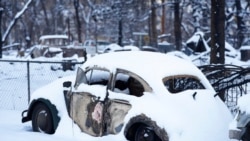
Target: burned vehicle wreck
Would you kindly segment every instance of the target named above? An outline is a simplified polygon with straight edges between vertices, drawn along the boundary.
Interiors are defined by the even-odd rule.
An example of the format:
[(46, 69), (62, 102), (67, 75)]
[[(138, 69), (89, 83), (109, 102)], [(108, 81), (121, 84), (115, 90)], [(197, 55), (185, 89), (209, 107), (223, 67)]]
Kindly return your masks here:
[[(107, 74), (107, 70), (103, 68), (94, 67), (84, 72), (80, 67), (78, 70), (76, 79), (73, 87), (71, 81), (67, 81), (63, 83), (64, 91), (63, 91), (68, 114), (77, 125), (78, 125), (82, 132), (86, 133), (93, 136), (102, 136), (110, 134), (117, 134), (121, 131), (124, 124), (124, 119), (128, 112), (132, 106), (127, 100), (119, 99), (111, 99), (109, 95), (109, 90), (104, 87), (102, 88), (102, 92), (105, 92), (105, 97), (94, 95), (88, 92), (83, 92), (78, 90), (87, 88), (83, 86), (81, 87), (81, 83), (91, 85), (97, 89), (101, 89), (97, 87), (104, 86), (109, 86), (108, 81), (113, 78)], [(118, 75), (116, 77), (115, 84), (113, 88), (109, 88), (118, 92), (122, 91), (129, 95), (132, 95), (138, 97), (142, 96), (144, 89), (150, 92), (153, 90), (144, 81), (134, 74), (130, 72), (123, 70), (117, 70)], [(134, 119), (134, 122), (147, 117), (141, 114), (140, 119)], [(154, 138), (159, 138), (155, 135), (153, 135)], [(73, 88), (76, 91), (72, 91)], [(167, 136), (166, 132), (164, 135)]]
[(76, 42), (72, 43), (67, 35), (44, 35), (39, 38), (39, 44), (35, 45), (30, 49), (29, 56), (34, 60), (39, 60), (39, 58), (42, 58), (42, 60), (53, 61), (58, 61), (62, 62), (60, 66), (51, 66), (51, 70), (55, 71), (61, 69), (64, 71), (69, 70), (74, 70), (77, 63), (78, 65), (79, 61), (78, 63), (79, 57), (80, 59), (85, 61), (87, 60), (87, 56), (86, 49), (80, 44)]
[(87, 93), (64, 91), (65, 95), (65, 99), (69, 115), (72, 119), (79, 127), (82, 131), (93, 136), (102, 136), (106, 134), (116, 134), (120, 132), (123, 125), (123, 122), (124, 118), (129, 110), (130, 110), (131, 106), (130, 104), (124, 101), (120, 100), (111, 100), (107, 98), (106, 97), (103, 101), (98, 97), (94, 96), (88, 93)]
[[(71, 76), (59, 79), (35, 91), (31, 96), (31, 101), (27, 110), (22, 113), (22, 122), (31, 121), (33, 130), (45, 133), (52, 134), (65, 130), (79, 131), (79, 135), (97, 140), (113, 140), (114, 137), (119, 140), (148, 141), (166, 141), (191, 139), (196, 141), (205, 140), (224, 141), (228, 139), (228, 124), (231, 120), (230, 112), (218, 96), (214, 96), (215, 92), (205, 76), (192, 63), (171, 55), (168, 55), (155, 52), (144, 52), (140, 51), (128, 52), (114, 52), (98, 55), (85, 62), (82, 67), (78, 68), (75, 76)], [(205, 115), (208, 111), (213, 114), (212, 118)], [(208, 120), (211, 124), (202, 124)], [(74, 129), (65, 128), (65, 125)]]

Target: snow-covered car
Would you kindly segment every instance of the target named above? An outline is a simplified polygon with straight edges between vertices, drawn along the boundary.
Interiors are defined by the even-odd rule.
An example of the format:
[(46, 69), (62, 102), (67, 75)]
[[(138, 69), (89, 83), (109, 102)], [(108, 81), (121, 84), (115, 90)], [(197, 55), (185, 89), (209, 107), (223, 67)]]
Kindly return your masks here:
[(31, 101), (28, 110), (25, 110), (22, 115), (22, 122), (32, 121), (33, 130), (51, 134), (59, 132), (63, 130), (70, 130), (64, 126), (70, 127), (74, 126), (74, 136), (78, 130), (82, 134), (87, 135), (98, 140), (104, 139), (108, 137), (118, 137), (118, 140), (149, 141), (188, 141), (225, 141), (229, 140), (228, 133), (228, 126), (232, 118), (228, 109), (216, 94), (214, 90), (206, 78), (197, 67), (190, 62), (175, 56), (154, 52), (132, 51), (134, 52), (113, 52), (98, 55), (87, 60), (77, 71), (76, 76), (70, 76), (65, 78), (61, 78), (35, 91), (31, 96)]
[(238, 111), (235, 117), (230, 124), (229, 133), (229, 134), (230, 139), (235, 139), (245, 141), (250, 141), (250, 94), (246, 94), (248, 95), (244, 95), (238, 99), (238, 105), (237, 107)]
[[(71, 44), (67, 35), (44, 35), (39, 38), (39, 44), (34, 46), (30, 49), (30, 57), (34, 59), (35, 58), (48, 58), (51, 62), (51, 58), (56, 59), (58, 59), (63, 62), (62, 65), (61, 64), (63, 70), (73, 70), (77, 61), (76, 61), (75, 57), (84, 57), (84, 61), (85, 60), (87, 59), (86, 54), (86, 50), (83, 46), (78, 43)], [(58, 68), (53, 66), (52, 66), (52, 68)], [(53, 69), (51, 70), (55, 70), (57, 69)]]
[(140, 51), (140, 49), (138, 47), (130, 45), (127, 45), (122, 47), (116, 44), (111, 44), (109, 45), (108, 45), (104, 51), (104, 53), (112, 52), (127, 51)]
[(108, 45), (110, 45), (110, 42), (103, 40), (96, 40), (98, 41), (92, 40), (86, 40), (84, 43), (84, 47), (86, 48), (86, 52), (91, 55), (95, 55), (97, 52), (97, 54), (104, 53), (105, 50)]
[(140, 50), (145, 51), (158, 52), (160, 52), (159, 48), (154, 47), (150, 46), (142, 46), (140, 49)]
[(31, 52), (30, 51), (31, 58), (36, 58), (42, 56), (47, 57), (49, 58), (54, 57), (58, 54), (62, 54), (62, 56), (63, 58), (68, 57), (73, 57), (71, 56), (76, 55), (79, 57), (85, 57), (86, 55), (86, 51), (84, 47), (80, 45), (74, 44), (70, 44), (69, 37), (66, 35), (44, 35), (39, 38), (39, 44), (32, 47)]

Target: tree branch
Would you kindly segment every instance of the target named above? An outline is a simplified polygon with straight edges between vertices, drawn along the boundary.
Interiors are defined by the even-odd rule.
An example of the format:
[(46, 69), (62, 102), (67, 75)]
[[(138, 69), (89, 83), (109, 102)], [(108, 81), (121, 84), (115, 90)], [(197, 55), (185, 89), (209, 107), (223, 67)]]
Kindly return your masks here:
[(14, 18), (9, 25), (7, 29), (3, 35), (2, 40), (3, 44), (6, 40), (6, 39), (10, 33), (10, 32), (16, 23), (17, 21), (23, 14), (27, 9), (29, 5), (30, 5), (33, 0), (29, 0), (24, 6), (22, 10), (17, 13)]

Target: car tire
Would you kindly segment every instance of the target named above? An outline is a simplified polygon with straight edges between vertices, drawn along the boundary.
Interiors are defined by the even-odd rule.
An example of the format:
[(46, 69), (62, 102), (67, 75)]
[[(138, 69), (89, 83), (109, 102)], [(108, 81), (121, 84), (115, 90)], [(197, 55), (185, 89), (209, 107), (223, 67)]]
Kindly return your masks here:
[(158, 136), (157, 136), (152, 128), (144, 124), (141, 125), (137, 128), (134, 141), (161, 141), (161, 138), (160, 140)]
[[(167, 133), (164, 128), (160, 128), (156, 123), (155, 121), (143, 114), (142, 114), (140, 115), (139, 115), (130, 119), (130, 120), (126, 125), (124, 132), (124, 134), (127, 140), (134, 141), (169, 141), (169, 138)], [(147, 136), (149, 137), (146, 137)]]
[(40, 132), (49, 134), (53, 134), (54, 132), (53, 124), (53, 120), (51, 112), (48, 107), (44, 104), (42, 103), (38, 103), (34, 108), (32, 115), (32, 125), (33, 131), (38, 132)]

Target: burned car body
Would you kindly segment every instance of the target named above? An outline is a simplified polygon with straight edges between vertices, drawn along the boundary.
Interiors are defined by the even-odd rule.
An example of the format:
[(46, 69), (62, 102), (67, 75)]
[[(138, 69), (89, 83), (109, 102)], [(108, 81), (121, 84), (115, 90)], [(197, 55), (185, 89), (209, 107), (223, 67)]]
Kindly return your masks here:
[(86, 52), (85, 47), (74, 44), (70, 44), (70, 41), (68, 36), (66, 35), (44, 35), (39, 38), (39, 44), (33, 47), (33, 48), (30, 53), (30, 54), (32, 58), (36, 58), (41, 56), (49, 58), (55, 57), (57, 55), (62, 53), (62, 57), (66, 58), (67, 57), (71, 57), (74, 55), (78, 55), (78, 57), (84, 57), (86, 56)]
[[(146, 140), (159, 140), (164, 141), (193, 139), (197, 141), (204, 140), (228, 140), (227, 132), (228, 128), (228, 124), (231, 119), (229, 111), (219, 97), (214, 96), (215, 92), (205, 77), (192, 63), (173, 56), (154, 52), (147, 52), (135, 51), (133, 52), (114, 52), (95, 56), (84, 63), (82, 67), (78, 69), (76, 76), (70, 77), (62, 78), (38, 90), (32, 94), (32, 100), (27, 111), (23, 112), (22, 122), (32, 120), (33, 130), (52, 134), (62, 129), (63, 124), (67, 124), (65, 119), (73, 121), (80, 131), (95, 138), (100, 137), (105, 138), (112, 134), (121, 138), (118, 139), (139, 141)], [(45, 90), (56, 90), (45, 95)], [(214, 116), (207, 116), (208, 112)], [(203, 124), (208, 121), (212, 124)], [(223, 135), (217, 136), (218, 132)], [(153, 70), (155, 72), (152, 76)]]

